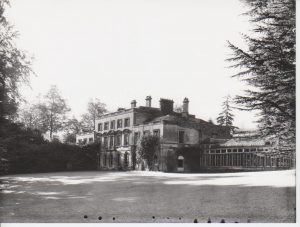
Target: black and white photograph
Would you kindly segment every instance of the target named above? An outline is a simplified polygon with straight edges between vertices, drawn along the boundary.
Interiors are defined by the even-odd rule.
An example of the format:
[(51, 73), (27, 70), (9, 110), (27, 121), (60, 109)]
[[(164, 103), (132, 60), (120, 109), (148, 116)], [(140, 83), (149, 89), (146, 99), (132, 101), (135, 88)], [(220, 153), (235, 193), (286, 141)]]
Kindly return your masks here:
[(0, 225), (32, 223), (78, 223), (82, 224), (131, 223), (231, 224), (276, 223), (297, 225), (296, 204), (296, 137), (296, 0), (6, 0), (0, 0)]

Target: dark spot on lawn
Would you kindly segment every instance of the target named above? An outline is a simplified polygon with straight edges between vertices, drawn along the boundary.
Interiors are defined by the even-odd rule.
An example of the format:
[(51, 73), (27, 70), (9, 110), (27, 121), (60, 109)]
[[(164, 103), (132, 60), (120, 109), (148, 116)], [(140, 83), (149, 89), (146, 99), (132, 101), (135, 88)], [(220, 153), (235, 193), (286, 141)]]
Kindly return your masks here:
[(181, 220), (181, 217), (179, 217), (179, 220)]
[(86, 215), (84, 215), (85, 220), (87, 218), (89, 217)]
[(113, 217), (113, 220), (115, 220), (115, 217)]
[(99, 215), (98, 220), (102, 220), (102, 217), (100, 216)]
[(211, 223), (211, 219), (209, 217), (207, 223)]
[(222, 219), (220, 223), (225, 223), (225, 219)]
[(198, 220), (196, 219), (194, 219), (194, 223), (198, 223)]
[(155, 219), (155, 216), (152, 216), (152, 219)]

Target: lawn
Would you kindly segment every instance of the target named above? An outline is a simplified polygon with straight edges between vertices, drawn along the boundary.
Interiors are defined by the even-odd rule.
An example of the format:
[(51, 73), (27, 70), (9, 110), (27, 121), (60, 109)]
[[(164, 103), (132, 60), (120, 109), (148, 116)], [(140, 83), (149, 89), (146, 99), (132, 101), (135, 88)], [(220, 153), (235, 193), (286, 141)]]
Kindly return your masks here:
[(295, 222), (295, 208), (296, 204), (295, 185), (295, 170), (285, 170), (283, 171), (248, 172), (238, 173), (188, 174), (149, 172), (63, 172), (13, 175), (1, 177), (0, 206), (0, 222), (117, 222), (192, 222), (196, 219), (200, 222), (207, 222), (209, 217), (214, 223), (223, 219), (227, 222), (245, 222), (249, 221), (254, 222)]

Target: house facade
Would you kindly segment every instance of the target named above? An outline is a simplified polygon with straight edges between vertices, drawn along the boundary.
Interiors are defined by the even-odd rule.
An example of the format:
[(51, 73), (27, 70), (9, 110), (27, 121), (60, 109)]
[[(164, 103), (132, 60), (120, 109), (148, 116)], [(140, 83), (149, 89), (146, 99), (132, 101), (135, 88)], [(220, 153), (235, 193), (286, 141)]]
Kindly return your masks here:
[(97, 120), (95, 130), (97, 139), (101, 145), (101, 150), (98, 156), (98, 169), (105, 170), (130, 170), (140, 168), (136, 162), (137, 149), (138, 141), (145, 135), (154, 135), (160, 138), (160, 144), (154, 157), (156, 170), (163, 171), (191, 171), (185, 160), (184, 155), (178, 155), (176, 151), (180, 148), (185, 148), (197, 146), (207, 139), (212, 138), (217, 139), (221, 141), (225, 141), (231, 138), (229, 127), (218, 126), (197, 118), (193, 115), (189, 114), (189, 101), (186, 97), (183, 101), (183, 109), (181, 113), (174, 112), (173, 105), (174, 101), (167, 99), (160, 99), (160, 108), (152, 107), (151, 96), (147, 96), (145, 106), (141, 106), (137, 107), (135, 99), (131, 103), (131, 108), (125, 109), (120, 109), (113, 113), (106, 114)]

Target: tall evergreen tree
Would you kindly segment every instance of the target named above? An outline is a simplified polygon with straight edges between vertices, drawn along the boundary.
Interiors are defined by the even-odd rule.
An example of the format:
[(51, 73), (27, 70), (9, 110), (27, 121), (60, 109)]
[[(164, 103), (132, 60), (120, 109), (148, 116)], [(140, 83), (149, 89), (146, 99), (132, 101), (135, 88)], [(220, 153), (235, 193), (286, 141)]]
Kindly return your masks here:
[(247, 14), (251, 17), (251, 21), (255, 26), (253, 37), (243, 35), (248, 47), (244, 50), (229, 42), (229, 48), (233, 51), (233, 56), (227, 60), (234, 63), (231, 67), (240, 68), (240, 72), (233, 76), (238, 77), (253, 88), (245, 91), (245, 95), (237, 97), (236, 102), (241, 105), (241, 109), (248, 110), (260, 110), (260, 129), (263, 136), (275, 136), (289, 142), (295, 142), (295, 111), (296, 101), (295, 91), (296, 87), (295, 80), (295, 72), (296, 66), (295, 55), (296, 51), (295, 46), (296, 29), (295, 24), (295, 0), (271, 0), (267, 1), (253, 0), (245, 0), (246, 4), (251, 7)]
[(226, 96), (225, 100), (222, 105), (222, 111), (219, 115), (217, 119), (217, 123), (222, 126), (231, 126), (233, 125), (234, 115), (232, 114), (232, 110), (230, 102), (231, 102), (231, 99), (229, 95), (227, 96)]

